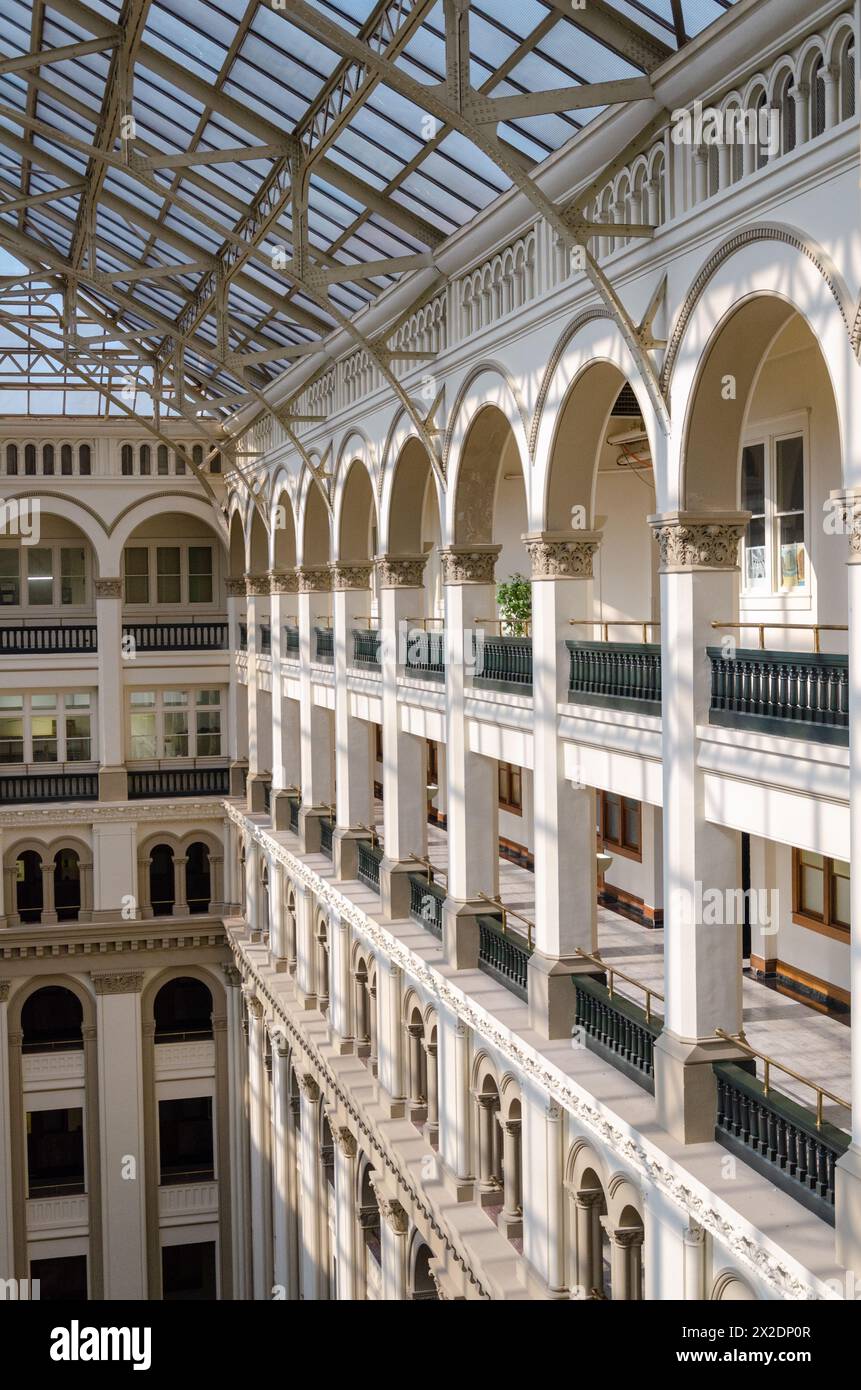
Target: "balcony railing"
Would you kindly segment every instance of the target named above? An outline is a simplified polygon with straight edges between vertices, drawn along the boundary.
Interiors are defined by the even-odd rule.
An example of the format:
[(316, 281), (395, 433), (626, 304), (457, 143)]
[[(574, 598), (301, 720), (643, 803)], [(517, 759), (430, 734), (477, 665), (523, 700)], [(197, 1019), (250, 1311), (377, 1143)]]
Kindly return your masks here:
[(357, 841), (357, 879), (379, 893), (380, 889), (380, 865), (383, 855), (382, 849), (377, 845), (372, 845), (370, 841)]
[(410, 619), (404, 656), (404, 670), (425, 679), (445, 680), (445, 631), (428, 627), (429, 619)]
[(288, 798), (288, 825), (290, 830), (294, 833), (298, 833), (299, 825), (299, 813), (301, 801), (299, 796), (292, 796)]
[[(222, 621), (208, 622), (186, 622), (131, 623), (122, 625), (124, 636), (130, 636), (136, 649), (143, 652), (159, 651), (226, 650), (228, 640), (228, 624)], [(247, 628), (246, 640), (240, 642), (244, 649), (247, 645)]]
[(508, 930), (503, 930), (501, 918), (482, 914), (477, 917), (479, 932), (479, 968), (505, 986), (523, 1000), (527, 1000), (527, 968), (532, 949), (524, 938), (517, 937)]
[(576, 1000), (575, 1020), (588, 1048), (603, 1057), (650, 1092), (654, 1093), (653, 1053), (655, 1040), (661, 1031), (661, 1024), (630, 1000), (613, 993), (597, 979), (584, 975), (575, 975), (574, 980)]
[(314, 627), (314, 659), (318, 662), (329, 664), (334, 662), (334, 649), (333, 632), (332, 628)]
[(815, 653), (769, 652), (752, 649), (737, 649), (731, 658), (719, 648), (707, 648), (711, 665), (711, 691), (710, 724), (739, 729), (748, 729), (835, 744), (848, 745), (848, 658), (844, 655)]
[(372, 628), (366, 629), (353, 629), (353, 664), (367, 669), (380, 670), (379, 630)]
[(320, 847), (321, 853), (331, 860), (333, 857), (333, 837), (334, 825), (331, 817), (323, 817), (320, 821)]
[(283, 655), (285, 659), (290, 660), (298, 661), (300, 651), (298, 626), (285, 625), (283, 629)]
[(566, 644), (570, 654), (569, 695), (573, 701), (621, 710), (661, 715), (661, 650), (659, 644), (635, 644), (569, 640)]
[(98, 648), (96, 623), (77, 623), (40, 626), (0, 626), (0, 655), (37, 654), (64, 654), (84, 652), (96, 652)]
[(477, 667), (473, 682), (475, 686), (506, 691), (514, 689), (526, 694), (531, 693), (533, 664), (532, 638), (501, 635), (490, 636), (485, 634), (476, 654)]
[(128, 800), (169, 797), (224, 796), (229, 793), (229, 769), (225, 767), (171, 768), (128, 771)]
[(257, 628), (258, 638), (258, 647), (261, 654), (267, 655), (271, 654), (271, 626), (267, 624), (262, 624)]
[(99, 800), (98, 772), (84, 772), (72, 773), (49, 773), (9, 775), (0, 776), (0, 804), (90, 801)]
[(410, 917), (441, 940), (443, 932), (442, 908), (447, 894), (443, 888), (417, 873), (410, 873)]

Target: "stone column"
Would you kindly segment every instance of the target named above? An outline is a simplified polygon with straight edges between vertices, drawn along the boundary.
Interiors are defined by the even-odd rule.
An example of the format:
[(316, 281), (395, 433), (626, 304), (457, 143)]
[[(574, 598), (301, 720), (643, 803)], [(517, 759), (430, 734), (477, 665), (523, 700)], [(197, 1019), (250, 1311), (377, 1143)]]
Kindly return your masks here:
[(297, 953), (296, 984), (297, 994), (303, 1006), (308, 1009), (315, 1008), (317, 1003), (316, 988), (316, 946), (314, 918), (315, 914), (315, 900), (307, 886), (298, 882), (295, 886), (295, 901)]
[(293, 1284), (294, 1271), (290, 1252), (296, 1235), (291, 1229), (293, 1222), (293, 1213), (290, 1199), (289, 1144), (288, 1129), (290, 1122), (290, 1050), (286, 1035), (277, 1030), (272, 1036), (273, 1080), (273, 1211), (274, 1283), (283, 1288), (286, 1299), (292, 1301), (298, 1300), (299, 1291)]
[(831, 129), (839, 123), (840, 117), (840, 103), (839, 66), (835, 64), (826, 64), (821, 72), (825, 90), (825, 129)]
[(466, 692), (481, 661), (480, 645), (475, 640), (477, 620), (489, 618), (495, 613), (496, 597), (493, 567), (501, 546), (477, 544), (469, 547), (452, 547), (441, 551), (445, 596), (448, 841), (448, 895), (443, 907), (444, 950), (448, 963), (460, 969), (477, 967), (479, 936), (476, 914), (487, 909), (477, 895), (495, 896), (498, 891), (498, 774), (496, 762), (469, 749), (465, 703)]
[(128, 789), (124, 755), (124, 723), (122, 675), (124, 655), (123, 651), (122, 620), (123, 583), (121, 578), (100, 578), (95, 580), (98, 666), (99, 800), (104, 801), (127, 801)]
[(354, 1039), (351, 1020), (351, 990), (350, 957), (351, 934), (349, 923), (330, 909), (330, 971), (332, 983), (332, 994), (330, 1004), (330, 1019), (335, 1036), (333, 1040), (341, 1053), (352, 1052)]
[(521, 1237), (523, 1229), (521, 1140), (522, 1125), (520, 1119), (498, 1117), (502, 1132), (503, 1154), (502, 1164), (503, 1184), (503, 1209), (500, 1215), (500, 1229), (509, 1239)]
[(300, 782), (300, 757), (298, 703), (284, 696), (282, 681), (282, 663), (285, 658), (284, 628), (288, 619), (296, 617), (298, 580), (295, 570), (272, 570), (270, 574), (270, 607), (272, 676), (272, 781), (270, 806), (273, 829), (287, 830), (289, 813), (288, 789), (298, 789)]
[(412, 1111), (422, 1111), (427, 1105), (428, 1099), (425, 1093), (427, 1088), (424, 1078), (423, 1058), (424, 1054), (424, 1033), (421, 1025), (411, 1024), (407, 1027), (408, 1049), (409, 1098)]
[(298, 569), (298, 611), (300, 654), (300, 726), (302, 803), (299, 815), (299, 836), (303, 852), (319, 851), (320, 841), (319, 821), (322, 814), (327, 814), (333, 799), (332, 767), (333, 755), (329, 712), (314, 703), (311, 664), (315, 659), (315, 628), (326, 614), (330, 600), (331, 578), (328, 567), (304, 567)]
[(100, 1162), (104, 1242), (104, 1298), (108, 1300), (142, 1300), (148, 1298), (147, 1263), (146, 1181), (160, 1182), (158, 1173), (145, 1175), (143, 1101), (144, 1097), (141, 1006), (142, 970), (117, 973), (93, 973), (98, 1039), (98, 1097)]
[(479, 1190), (484, 1193), (494, 1193), (499, 1190), (500, 1184), (496, 1158), (497, 1150), (495, 1129), (499, 1100), (496, 1092), (489, 1094), (480, 1093), (475, 1096), (478, 1112)]
[(40, 921), (42, 925), (56, 924), (57, 920), (54, 898), (54, 877), (55, 867), (52, 859), (41, 863), (42, 889), (43, 902)]
[(611, 1285), (613, 1301), (637, 1301), (642, 1299), (642, 1259), (643, 1231), (641, 1227), (619, 1228), (610, 1231), (611, 1257)]
[(410, 887), (408, 874), (416, 868), (409, 855), (427, 855), (426, 741), (401, 729), (398, 699), (398, 678), (403, 669), (411, 624), (409, 620), (423, 616), (425, 605), (423, 577), (427, 556), (379, 556), (377, 565), (380, 611), (383, 771), (384, 856), (380, 869), (381, 900), (384, 916), (391, 920), (409, 916)]
[(524, 537), (532, 567), (533, 699), (534, 717), (533, 750), (534, 805), (541, 810), (534, 819), (536, 945), (528, 966), (528, 991), (531, 1026), (545, 1039), (571, 1035), (576, 1004), (572, 974), (595, 969), (576, 955), (577, 947), (593, 954), (597, 947), (596, 817), (594, 789), (567, 780), (563, 745), (558, 733), (558, 707), (568, 696), (570, 660), (566, 642), (573, 637), (591, 635), (587, 626), (572, 626), (572, 622), (591, 621), (593, 609), (592, 560), (601, 539), (596, 532), (535, 533)]
[(363, 834), (357, 827), (373, 825), (371, 725), (351, 713), (347, 671), (353, 664), (354, 628), (364, 627), (370, 613), (372, 568), (370, 564), (349, 564), (336, 562), (330, 566), (332, 585), (335, 707), (336, 826), (333, 837), (333, 861), (337, 879), (355, 879), (357, 866), (356, 841)]
[(582, 1189), (572, 1193), (576, 1242), (575, 1277), (583, 1298), (589, 1299), (594, 1291), (603, 1297), (603, 1271), (602, 1230), (600, 1218), (601, 1192), (597, 1189)]
[(810, 87), (808, 83), (797, 83), (793, 86), (796, 114), (796, 144), (801, 145), (809, 140), (811, 127), (810, 118)]
[(188, 861), (186, 856), (178, 855), (174, 857), (175, 887), (175, 898), (173, 912), (173, 916), (187, 916), (189, 911), (187, 897), (187, 865)]
[(266, 786), (271, 785), (272, 741), (271, 720), (269, 716), (269, 705), (258, 679), (257, 658), (260, 648), (258, 633), (263, 623), (268, 620), (270, 584), (269, 574), (246, 574), (248, 657), (248, 757), (247, 808), (251, 813), (264, 812), (264, 793)]
[(250, 1132), (250, 1171), (252, 1275), (252, 1296), (255, 1301), (268, 1300), (270, 1291), (267, 1282), (267, 1265), (268, 1261), (266, 1207), (266, 1183), (268, 1178), (266, 1126), (263, 1007), (255, 997), (248, 997), (246, 1001), (248, 1021), (248, 1076)]
[(247, 688), (239, 684), (235, 667), (234, 654), (240, 652), (240, 624), (246, 620), (246, 587), (244, 578), (227, 578), (226, 585), (228, 625), (228, 649), (231, 659), (231, 670), (228, 694), (227, 727), (227, 745), (230, 762), (230, 796), (235, 797), (245, 797), (245, 778), (248, 770), (247, 703)]
[(683, 1279), (684, 1299), (702, 1301), (705, 1297), (705, 1233), (703, 1228), (693, 1223), (684, 1232)]
[(0, 1280), (16, 1277), (13, 1231), (12, 1141), (11, 1136), (11, 1093), (9, 1068), (8, 1003), (10, 984), (9, 979), (0, 979)]
[(247, 1071), (247, 1049), (243, 1026), (244, 1001), (241, 991), (241, 978), (235, 966), (228, 963), (222, 967), (226, 984), (228, 1045), (229, 1134), (232, 1208), (230, 1225), (234, 1235), (232, 1280), (235, 1297), (243, 1300), (249, 1297), (250, 1246), (249, 1193), (249, 1131), (250, 1111), (246, 1115)]
[(381, 1086), (388, 1098), (391, 1116), (403, 1116), (405, 1096), (403, 1054), (403, 1031), (401, 1017), (401, 970), (395, 963), (389, 960), (380, 960), (378, 970), (380, 1041), (378, 1074)]
[(377, 1198), (381, 1220), (380, 1232), (381, 1242), (382, 1296), (385, 1301), (405, 1301), (407, 1296), (407, 1275), (406, 1260), (409, 1219), (406, 1211), (400, 1202), (383, 1191), (383, 1179), (371, 1179)]
[(716, 1090), (712, 1061), (738, 1055), (738, 1050), (714, 1037), (719, 1028), (734, 1036), (741, 1027), (741, 921), (713, 924), (714, 913), (703, 911), (703, 901), (721, 900), (727, 907), (718, 917), (731, 916), (740, 877), (740, 847), (738, 834), (706, 819), (704, 774), (698, 763), (698, 726), (709, 724), (711, 669), (706, 649), (718, 642), (712, 621), (734, 621), (738, 602), (738, 546), (748, 515), (741, 513), (674, 513), (650, 518), (660, 550), (661, 574), (665, 938), (665, 1027), (655, 1045), (655, 1085), (659, 1124), (685, 1143), (711, 1141), (714, 1137)]
[(340, 1300), (354, 1300), (356, 1296), (356, 1256), (355, 1159), (357, 1151), (357, 1142), (347, 1127), (333, 1127), (335, 1151), (336, 1231), (336, 1259), (337, 1281), (336, 1297)]
[(306, 1300), (319, 1300), (324, 1272), (320, 1269), (320, 1223), (323, 1218), (320, 1188), (320, 1167), (318, 1159), (318, 1107), (320, 1089), (312, 1074), (305, 1074), (301, 1081), (300, 1110), (300, 1138), (301, 1268), (301, 1297)]
[(445, 1009), (439, 1009), (439, 1034), (441, 1050), (439, 1095), (440, 1103), (440, 1147), (448, 1171), (453, 1177), (455, 1189), (461, 1201), (472, 1195), (474, 1180), (471, 1155), (472, 1115), (472, 1100), (469, 1082), (469, 1032), (465, 1022)]

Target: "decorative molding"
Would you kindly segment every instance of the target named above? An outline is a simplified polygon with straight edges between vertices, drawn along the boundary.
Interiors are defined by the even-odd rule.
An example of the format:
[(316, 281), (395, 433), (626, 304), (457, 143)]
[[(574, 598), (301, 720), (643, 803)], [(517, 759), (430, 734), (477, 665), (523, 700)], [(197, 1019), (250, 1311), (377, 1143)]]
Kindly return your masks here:
[[(562, 1107), (565, 1112), (642, 1179), (660, 1190), (685, 1216), (705, 1228), (780, 1297), (805, 1300), (823, 1297), (823, 1288), (797, 1262), (754, 1229), (746, 1230), (728, 1204), (599, 1102), (539, 1052), (459, 990), (451, 979), (442, 976), (354, 903), (276, 841), (262, 827), (247, 819), (239, 807), (224, 803), (229, 819), (282, 863), (293, 881), (304, 885), (384, 955), (396, 960), (412, 980), (421, 985), (439, 1009), (450, 1013), (458, 1023), (478, 1034), (525, 1078)], [(278, 994), (270, 994), (273, 1009), (280, 1014), (303, 1050), (311, 1055), (313, 1046), (294, 1027)], [(317, 1067), (328, 1074), (325, 1062), (319, 1057)], [(340, 1090), (333, 1078), (332, 1091)]]
[(661, 571), (666, 573), (702, 570), (736, 570), (738, 566), (738, 546), (749, 518), (749, 514), (733, 513), (698, 514), (690, 513), (669, 513), (648, 518), (660, 551)]
[(298, 592), (299, 582), (297, 573), (295, 569), (285, 569), (277, 570), (273, 569), (270, 573), (270, 591), (271, 595), (293, 594)]
[(331, 578), (331, 588), (336, 591), (357, 590), (364, 590), (370, 588), (373, 566), (370, 562), (352, 564), (340, 562), (331, 562), (329, 566)]
[(476, 544), (472, 546), (441, 548), (439, 552), (441, 559), (443, 584), (447, 585), (464, 584), (494, 584), (495, 564), (502, 547), (498, 545), (484, 544)]
[(323, 566), (302, 566), (296, 568), (298, 593), (308, 593), (329, 592), (331, 588), (331, 575), (327, 564)]
[(198, 822), (202, 819), (212, 819), (222, 822), (224, 814), (224, 798), (214, 799), (208, 801), (190, 800), (124, 803), (82, 803), (78, 805), (32, 805), (18, 810), (4, 809), (0, 812), (0, 829), (30, 826), (117, 823), (140, 823), (185, 820)]
[(3, 978), (5, 979), (0, 979), (0, 1004), (7, 1002), (9, 997), (11, 984), (11, 980)]
[(138, 993), (142, 991), (144, 976), (143, 972), (109, 973), (100, 973), (90, 972), (96, 996)]
[(423, 588), (424, 572), (428, 559), (427, 555), (408, 556), (380, 555), (375, 561), (377, 579), (380, 589)]
[(861, 492), (836, 490), (830, 494), (829, 503), (830, 516), (826, 516), (826, 534), (844, 534), (848, 540), (848, 564), (861, 564)]
[(320, 1086), (316, 1078), (310, 1073), (305, 1073), (300, 1080), (300, 1086), (303, 1093), (311, 1104), (315, 1104), (319, 1101), (321, 1090)]
[(590, 579), (593, 574), (593, 557), (600, 544), (601, 532), (565, 533), (547, 533), (527, 534), (523, 539), (531, 561), (531, 576), (533, 581), (553, 579)]
[(121, 578), (108, 577), (94, 579), (94, 590), (96, 599), (123, 599), (123, 582)]
[(183, 927), (171, 925), (171, 919), (154, 919), (125, 925), (126, 935), (118, 935), (119, 928), (114, 923), (99, 927), (74, 925), (74, 935), (68, 931), (69, 923), (40, 928), (37, 939), (28, 927), (10, 928), (0, 933), (0, 961), (35, 961), (50, 958), (59, 962), (70, 958), (98, 956), (107, 957), (130, 954), (141, 955), (157, 952), (222, 948), (226, 945), (223, 925), (210, 922), (205, 929), (197, 923)]
[(247, 573), (245, 576), (245, 592), (248, 597), (259, 596), (269, 596), (270, 592), (270, 574), (267, 572), (262, 574)]
[(589, 323), (598, 320), (606, 320), (611, 323), (616, 322), (609, 310), (602, 307), (590, 309), (580, 313), (567, 327), (553, 350), (544, 373), (529, 429), (528, 440), (530, 459), (535, 457), (543, 414), (552, 383), (559, 363), (573, 338)]
[(225, 580), (227, 597), (246, 597), (246, 581), (243, 576), (242, 578), (229, 578)]

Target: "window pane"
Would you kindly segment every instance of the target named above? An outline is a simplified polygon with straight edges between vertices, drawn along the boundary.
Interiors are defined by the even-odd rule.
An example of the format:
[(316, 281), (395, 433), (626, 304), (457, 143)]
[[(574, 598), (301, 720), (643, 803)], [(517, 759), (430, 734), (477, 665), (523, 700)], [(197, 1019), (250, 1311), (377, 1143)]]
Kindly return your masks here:
[(90, 757), (91, 740), (90, 735), (90, 715), (83, 715), (67, 716), (65, 723), (66, 737), (66, 761), (88, 761)]
[(635, 800), (625, 798), (624, 803), (624, 844), (631, 849), (640, 850), (640, 804)]
[(66, 709), (89, 709), (90, 705), (90, 694), (87, 692), (75, 692), (64, 695), (64, 703)]
[(155, 693), (148, 691), (132, 691), (130, 698), (130, 702), (133, 708), (151, 708), (155, 706)]
[(33, 762), (57, 761), (57, 722), (55, 718), (41, 717), (33, 717), (32, 722), (32, 738)]
[(220, 704), (220, 690), (198, 690), (196, 693), (196, 704), (199, 706), (216, 706)]
[(180, 549), (176, 547), (157, 547), (157, 594), (159, 603), (181, 603)]
[(33, 606), (50, 606), (53, 600), (52, 551), (46, 547), (27, 550), (28, 574), (28, 603)]
[(83, 548), (72, 548), (62, 547), (61, 552), (61, 605), (82, 605), (85, 601), (85, 552)]
[(765, 509), (765, 449), (762, 443), (745, 447), (742, 456), (742, 508), (750, 512), (755, 516), (763, 514)]
[(164, 713), (164, 757), (183, 757), (188, 756), (188, 722), (187, 715), (183, 712)]
[(163, 692), (163, 704), (166, 706), (186, 706), (188, 701), (188, 692), (180, 690), (167, 690)]
[(24, 759), (23, 746), (23, 718), (0, 718), (0, 763), (23, 763)]
[(619, 798), (615, 795), (605, 794), (604, 805), (604, 838), (616, 843), (621, 843), (621, 815)]
[(799, 856), (800, 863), (799, 882), (799, 910), (820, 917), (824, 914), (824, 861), (822, 856), (804, 851)]
[(19, 551), (11, 548), (2, 548), (0, 552), (0, 606), (17, 606), (20, 602), (19, 557)]
[(196, 719), (197, 737), (197, 756), (217, 756), (221, 753), (220, 711), (213, 710), (197, 713)]
[(132, 604), (144, 604), (149, 602), (148, 558), (148, 551), (144, 548), (135, 547), (126, 549), (124, 558), (125, 574), (125, 602)]
[(833, 861), (832, 868), (832, 892), (831, 913), (832, 921), (848, 928), (850, 924), (850, 871), (849, 864), (843, 861)]
[(188, 556), (189, 572), (189, 603), (207, 603), (212, 602), (213, 595), (212, 572), (212, 549), (208, 546), (203, 547), (195, 546), (189, 548)]
[(776, 447), (776, 483), (777, 487), (776, 506), (778, 512), (801, 512), (804, 508), (803, 440), (800, 436), (795, 438), (778, 440)]
[(34, 694), (31, 698), (31, 706), (33, 710), (54, 710), (57, 706), (57, 697), (53, 694)]
[(131, 734), (131, 758), (154, 758), (156, 755), (155, 714), (148, 714), (132, 713), (130, 722)]

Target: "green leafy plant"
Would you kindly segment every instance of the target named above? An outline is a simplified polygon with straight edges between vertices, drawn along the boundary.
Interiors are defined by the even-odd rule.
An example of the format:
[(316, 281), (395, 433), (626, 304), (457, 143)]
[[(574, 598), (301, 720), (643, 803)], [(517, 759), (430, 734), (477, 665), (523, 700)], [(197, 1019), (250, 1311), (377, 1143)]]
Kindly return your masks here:
[(497, 603), (500, 611), (503, 630), (508, 636), (526, 636), (531, 617), (531, 582), (520, 573), (515, 573), (506, 581), (497, 585)]

